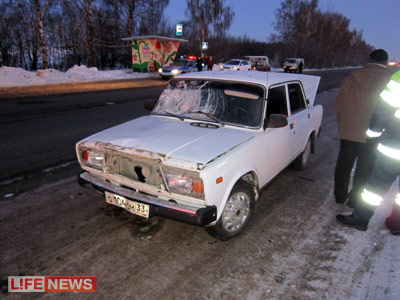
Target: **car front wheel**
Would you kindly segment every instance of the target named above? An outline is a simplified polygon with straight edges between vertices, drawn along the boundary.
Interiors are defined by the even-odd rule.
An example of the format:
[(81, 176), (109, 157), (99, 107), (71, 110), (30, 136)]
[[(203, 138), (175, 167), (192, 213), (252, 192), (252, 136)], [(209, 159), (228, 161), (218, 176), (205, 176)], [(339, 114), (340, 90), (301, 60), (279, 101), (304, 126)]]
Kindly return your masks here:
[(242, 232), (247, 225), (253, 213), (255, 204), (254, 193), (251, 186), (243, 181), (239, 181), (232, 190), (220, 217), (214, 226), (206, 227), (207, 232), (223, 241), (229, 240), (230, 239)]

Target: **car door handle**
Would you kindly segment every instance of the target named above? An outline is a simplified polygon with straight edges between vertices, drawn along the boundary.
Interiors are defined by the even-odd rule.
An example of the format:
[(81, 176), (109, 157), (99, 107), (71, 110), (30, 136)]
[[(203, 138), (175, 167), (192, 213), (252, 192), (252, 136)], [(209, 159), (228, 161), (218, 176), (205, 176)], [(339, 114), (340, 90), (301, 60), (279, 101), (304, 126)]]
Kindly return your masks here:
[(290, 125), (290, 129), (293, 129), (294, 127), (294, 123), (291, 123)]

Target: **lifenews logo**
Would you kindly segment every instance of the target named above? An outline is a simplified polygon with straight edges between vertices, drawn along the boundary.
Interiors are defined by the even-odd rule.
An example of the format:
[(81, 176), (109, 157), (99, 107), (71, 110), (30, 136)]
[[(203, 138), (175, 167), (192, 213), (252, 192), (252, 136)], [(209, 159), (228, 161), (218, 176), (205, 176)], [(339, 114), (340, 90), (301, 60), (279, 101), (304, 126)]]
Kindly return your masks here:
[(8, 276), (8, 292), (96, 292), (97, 288), (97, 278), (94, 276)]

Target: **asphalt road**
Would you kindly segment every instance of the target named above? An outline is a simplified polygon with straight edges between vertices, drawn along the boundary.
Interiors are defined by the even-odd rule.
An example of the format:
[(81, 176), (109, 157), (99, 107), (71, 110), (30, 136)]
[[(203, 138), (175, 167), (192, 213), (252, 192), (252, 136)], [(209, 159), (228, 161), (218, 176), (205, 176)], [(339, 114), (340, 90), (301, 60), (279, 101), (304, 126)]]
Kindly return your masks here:
[[(55, 176), (53, 171), (43, 178), (37, 188), (0, 200), (0, 299), (88, 299), (237, 300), (311, 300), (318, 299), (341, 300), (398, 300), (400, 293), (400, 256), (396, 254), (400, 248), (400, 239), (390, 234), (383, 223), (391, 208), (386, 200), (371, 220), (367, 233), (338, 225), (334, 214), (350, 212), (345, 206), (336, 204), (332, 193), (334, 168), (339, 146), (336, 119), (333, 112), (333, 105), (337, 90), (318, 93), (316, 103), (324, 106), (323, 131), (316, 141), (316, 153), (311, 155), (308, 167), (302, 171), (296, 171), (289, 167), (282, 171), (261, 193), (249, 225), (242, 234), (227, 242), (220, 242), (208, 235), (203, 228), (161, 218), (144, 219), (130, 214), (124, 210), (106, 204), (104, 197), (90, 189), (81, 188), (76, 182), (77, 167), (72, 168), (71, 174), (49, 182)], [(7, 293), (7, 276), (97, 276), (97, 293)], [(57, 136), (64, 128), (66, 136), (72, 124), (80, 125), (95, 121), (107, 127), (110, 119), (100, 113), (117, 117), (120, 112), (109, 113), (115, 105), (59, 114), (61, 119), (51, 116), (23, 121), (27, 131), (43, 122), (58, 128)], [(141, 109), (139, 103), (134, 102), (121, 108)], [(7, 131), (20, 122), (8, 123)]]
[[(0, 139), (1, 143), (0, 152), (0, 180), (31, 174), (39, 171), (75, 160), (75, 144), (81, 139), (99, 131), (148, 113), (143, 107), (144, 99), (157, 99), (164, 86), (157, 85), (152, 87), (115, 90), (58, 95), (15, 98), (0, 100)], [(332, 71), (313, 72), (309, 74), (321, 76), (319, 92), (339, 86), (345, 75), (349, 74), (350, 70), (330, 70)]]

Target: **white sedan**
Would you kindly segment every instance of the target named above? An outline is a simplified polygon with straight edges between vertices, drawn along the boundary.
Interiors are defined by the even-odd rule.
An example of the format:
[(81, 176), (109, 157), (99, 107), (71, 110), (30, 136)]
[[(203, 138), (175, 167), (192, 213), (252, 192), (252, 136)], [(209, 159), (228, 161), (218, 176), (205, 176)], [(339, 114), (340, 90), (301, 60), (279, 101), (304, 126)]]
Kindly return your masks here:
[(209, 233), (225, 241), (241, 233), (251, 219), (261, 190), (279, 173), (292, 162), (299, 169), (305, 168), (320, 130), (322, 115), (322, 106), (313, 105), (319, 82), (319, 77), (306, 75), (256, 72), (227, 72), (213, 71), (183, 74), (172, 78), (156, 103), (147, 103), (152, 109), (151, 114), (130, 121), (85, 138), (76, 145), (77, 157), (84, 172), (79, 175), (79, 184), (93, 187), (104, 194), (107, 203), (121, 207), (134, 214), (147, 218), (161, 216), (205, 227)]
[(243, 71), (247, 71), (251, 70), (251, 66), (247, 61), (239, 59), (232, 59), (223, 64), (221, 69), (224, 70)]

